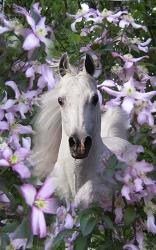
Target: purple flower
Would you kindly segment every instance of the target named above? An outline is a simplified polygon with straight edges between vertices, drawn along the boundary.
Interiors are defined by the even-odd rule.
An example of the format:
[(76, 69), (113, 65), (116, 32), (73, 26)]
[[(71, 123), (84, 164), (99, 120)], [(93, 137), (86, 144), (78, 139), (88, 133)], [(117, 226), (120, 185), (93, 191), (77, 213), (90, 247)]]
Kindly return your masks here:
[(117, 98), (118, 99), (123, 98), (122, 105), (122, 107), (129, 115), (134, 107), (136, 100), (148, 100), (154, 96), (156, 95), (156, 91), (152, 91), (145, 93), (144, 91), (144, 93), (137, 91), (137, 83), (133, 77), (131, 77), (129, 81), (123, 84), (124, 85), (120, 87), (120, 91), (113, 90), (108, 87), (102, 86), (102, 90), (106, 91), (109, 94)]
[(33, 235), (37, 235), (41, 238), (45, 237), (47, 235), (46, 222), (44, 217), (44, 213), (52, 214), (56, 214), (57, 208), (58, 207), (56, 198), (50, 196), (54, 193), (56, 187), (53, 178), (47, 178), (43, 185), (39, 190), (38, 193), (36, 190), (34, 186), (30, 184), (25, 184), (21, 186), (21, 191), (26, 203), (30, 206), (32, 210), (31, 213), (31, 222)]
[(125, 28), (131, 25), (134, 29), (138, 29), (141, 28), (145, 31), (147, 31), (147, 28), (145, 26), (138, 24), (134, 21), (134, 19), (130, 13), (128, 13), (124, 15), (123, 14), (119, 23), (119, 27), (121, 28)]
[(56, 82), (56, 80), (52, 70), (52, 68), (50, 68), (47, 64), (43, 64), (42, 66), (41, 64), (40, 71), (41, 76), (38, 80), (37, 87), (38, 85), (39, 89), (42, 89), (46, 87), (47, 86), (49, 91), (51, 89), (55, 86)]
[[(146, 175), (147, 173), (152, 171), (153, 170), (153, 166), (143, 160), (139, 162), (135, 162), (130, 165), (130, 164), (126, 167), (124, 172), (121, 172), (121, 176), (119, 171), (119, 173), (117, 173), (116, 177), (118, 180), (123, 182), (124, 184), (121, 190), (121, 194), (128, 200), (130, 201), (131, 199), (131, 195), (143, 192), (146, 187), (156, 184), (156, 182)], [(142, 194), (143, 196), (145, 195), (143, 194)]]
[[(14, 4), (15, 11), (25, 16), (27, 21), (31, 28), (25, 38), (23, 45), (23, 49), (28, 51), (31, 50), (32, 50), (40, 46), (40, 42), (46, 44), (50, 41), (46, 37), (49, 31), (51, 31), (51, 29), (45, 25), (45, 17), (40, 17), (39, 21), (36, 23), (31, 14), (32, 13), (27, 12), (25, 8), (15, 5)], [(40, 14), (41, 9), (39, 9), (39, 6), (35, 4), (36, 5), (32, 8), (34, 9), (36, 13)]]
[(13, 81), (8, 81), (4, 84), (7, 86), (11, 87), (15, 94), (15, 96), (16, 100), (14, 100), (14, 104), (11, 108), (11, 111), (14, 112), (19, 112), (23, 120), (24, 118), (25, 120), (25, 113), (26, 113), (32, 110), (33, 100), (33, 98), (39, 95), (40, 94), (40, 90), (29, 90), (26, 92), (20, 93), (19, 88), (18, 90), (17, 84)]
[(6, 203), (10, 202), (10, 201), (4, 192), (0, 191), (0, 203), (3, 202), (1, 203)]
[(147, 213), (147, 227), (148, 231), (154, 233), (152, 234), (156, 234), (156, 227), (154, 214), (150, 211)]
[(69, 229), (73, 228), (74, 224), (74, 221), (72, 216), (69, 212), (67, 208), (66, 210), (66, 208), (62, 206), (58, 208), (57, 211), (57, 227), (58, 229), (56, 230), (60, 231), (65, 228)]
[(67, 15), (75, 18), (75, 21), (71, 24), (71, 28), (73, 32), (77, 32), (76, 27), (76, 23), (81, 22), (83, 18), (87, 21), (88, 19), (89, 21), (91, 16), (95, 17), (97, 16), (96, 12), (97, 11), (93, 9), (89, 9), (89, 7), (86, 3), (82, 3), (84, 4), (81, 4), (81, 9), (79, 10), (78, 11), (76, 15), (73, 15), (69, 14)]
[(153, 104), (151, 101), (147, 101), (138, 100), (135, 104), (134, 111), (137, 115), (137, 120), (140, 125), (147, 124), (152, 127), (154, 126), (154, 118), (152, 114), (156, 112), (156, 105), (155, 101)]
[(22, 26), (19, 22), (19, 21), (15, 19), (11, 20), (7, 20), (6, 16), (4, 14), (0, 13), (0, 20), (3, 24), (5, 26), (0, 26), (0, 34), (10, 31), (14, 31), (14, 32), (16, 35), (23, 34), (24, 30)]
[(15, 171), (19, 174), (21, 178), (29, 178), (31, 175), (30, 171), (24, 163), (24, 161), (28, 155), (29, 151), (27, 149), (23, 148), (22, 147), (14, 152), (8, 147), (7, 148), (6, 147), (2, 153), (2, 155), (0, 161), (0, 166), (3, 167), (11, 167), (13, 171)]
[(6, 248), (9, 249), (14, 249), (18, 250), (22, 249), (25, 250), (27, 245), (27, 239), (12, 239), (12, 235), (10, 234), (9, 233), (9, 237), (11, 241), (11, 242), (9, 246), (11, 248)]

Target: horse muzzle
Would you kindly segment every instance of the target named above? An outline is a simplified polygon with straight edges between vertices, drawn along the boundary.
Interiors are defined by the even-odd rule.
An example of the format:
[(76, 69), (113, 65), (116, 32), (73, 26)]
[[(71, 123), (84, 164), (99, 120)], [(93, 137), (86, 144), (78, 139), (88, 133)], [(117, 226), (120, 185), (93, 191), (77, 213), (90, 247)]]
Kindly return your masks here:
[(87, 157), (89, 153), (90, 149), (92, 145), (92, 140), (90, 136), (87, 136), (81, 140), (79, 140), (79, 138), (75, 135), (74, 135), (69, 138), (69, 145), (71, 156), (76, 159), (82, 159)]

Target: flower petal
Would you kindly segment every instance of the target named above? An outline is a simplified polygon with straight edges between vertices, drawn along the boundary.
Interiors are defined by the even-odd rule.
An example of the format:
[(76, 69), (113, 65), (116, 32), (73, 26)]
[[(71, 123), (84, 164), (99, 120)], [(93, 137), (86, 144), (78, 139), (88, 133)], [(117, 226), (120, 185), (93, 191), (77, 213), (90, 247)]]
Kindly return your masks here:
[(6, 110), (10, 108), (15, 104), (16, 100), (8, 99), (5, 103), (1, 105), (1, 108), (5, 110)]
[(134, 181), (134, 185), (135, 185), (136, 192), (141, 192), (139, 191), (143, 190), (143, 183), (141, 179), (140, 178), (136, 178)]
[(114, 81), (112, 80), (104, 80), (103, 83), (102, 82), (99, 86), (98, 84), (98, 89), (100, 87), (101, 88), (103, 86), (110, 87), (114, 87), (115, 85)]
[(32, 208), (32, 213), (31, 217), (32, 221), (32, 229), (33, 235), (37, 235), (41, 238), (45, 237), (47, 234), (46, 228), (46, 224), (43, 212), (39, 209), (34, 206)]
[(9, 124), (8, 123), (4, 121), (0, 121), (0, 129), (1, 131), (5, 130), (9, 130)]
[(108, 94), (113, 96), (118, 97), (124, 96), (123, 93), (122, 93), (118, 91), (113, 90), (107, 87), (103, 86), (102, 89), (103, 90), (107, 92)]
[(6, 27), (4, 27), (0, 26), (0, 34), (4, 33), (10, 30), (10, 28)]
[(123, 196), (128, 200), (130, 200), (130, 195), (129, 197), (130, 192), (130, 188), (128, 186), (124, 185), (121, 190), (121, 192), (122, 196)]
[(12, 150), (8, 147), (6, 148), (5, 149), (2, 154), (5, 159), (9, 161), (10, 158), (13, 154)]
[(30, 178), (31, 174), (31, 173), (27, 166), (26, 167), (23, 163), (19, 163), (14, 165), (13, 164), (12, 169), (18, 173), (22, 179)]
[(72, 229), (74, 225), (74, 222), (72, 216), (68, 213), (66, 216), (65, 220), (65, 224), (64, 227), (68, 229)]
[(14, 90), (15, 94), (15, 98), (17, 99), (18, 97), (19, 99), (20, 93), (16, 84), (14, 81), (9, 81), (5, 82), (6, 87), (7, 86), (9, 86)]
[(133, 98), (129, 97), (125, 97), (123, 101), (121, 107), (122, 105), (123, 110), (127, 113), (130, 114), (134, 106), (135, 100)]
[(50, 177), (46, 179), (43, 185), (39, 191), (37, 195), (37, 198), (43, 198), (45, 199), (50, 197), (54, 192), (56, 188), (56, 183), (53, 177)]
[(123, 249), (126, 250), (139, 250), (139, 248), (133, 244), (127, 244), (125, 245), (124, 245)]
[(30, 150), (31, 146), (31, 138), (30, 137), (26, 137), (24, 138), (23, 136), (22, 140), (22, 144), (25, 149)]
[(18, 132), (21, 134), (32, 134), (33, 132), (32, 127), (29, 125), (25, 126), (20, 124), (18, 124)]
[(40, 46), (40, 43), (38, 38), (32, 33), (30, 33), (26, 38), (23, 44), (23, 49), (25, 50), (29, 50), (27, 51), (32, 50)]
[(45, 213), (52, 214), (56, 214), (57, 209), (58, 207), (58, 203), (56, 198), (49, 198), (44, 200), (45, 204), (45, 207), (41, 210)]
[(36, 194), (36, 190), (32, 184), (23, 184), (21, 187), (21, 191), (26, 203), (30, 206), (32, 206), (34, 202)]
[(15, 151), (14, 154), (15, 155), (18, 157), (19, 161), (21, 161), (25, 159), (28, 154), (28, 150), (26, 148), (22, 148), (21, 146), (21, 148)]
[(153, 214), (149, 212), (147, 215), (147, 227), (148, 231), (154, 233), (152, 234), (156, 234), (156, 228), (155, 219)]
[(4, 159), (0, 159), (0, 167), (6, 167), (10, 166), (9, 162), (8, 161)]

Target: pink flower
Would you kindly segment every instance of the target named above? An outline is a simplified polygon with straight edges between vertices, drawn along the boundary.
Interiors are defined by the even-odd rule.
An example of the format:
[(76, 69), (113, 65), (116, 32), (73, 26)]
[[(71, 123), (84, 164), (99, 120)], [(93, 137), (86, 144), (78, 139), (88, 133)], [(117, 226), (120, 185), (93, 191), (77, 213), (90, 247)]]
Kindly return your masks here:
[(26, 203), (31, 207), (31, 222), (33, 235), (37, 235), (41, 238), (45, 237), (47, 234), (46, 223), (44, 215), (44, 213), (51, 214), (55, 214), (57, 210), (57, 206), (58, 207), (56, 198), (51, 197), (51, 196), (54, 192), (56, 187), (54, 181), (53, 183), (53, 178), (47, 178), (43, 185), (39, 190), (38, 193), (32, 184), (25, 184), (21, 186), (21, 191)]
[(0, 166), (3, 167), (11, 167), (13, 171), (17, 172), (20, 176), (22, 179), (27, 178), (29, 178), (31, 175), (30, 171), (24, 163), (24, 161), (28, 155), (28, 151), (29, 152), (27, 149), (23, 148), (22, 147), (17, 150), (14, 153), (8, 146), (7, 149), (6, 147), (2, 153), (2, 155), (0, 161)]

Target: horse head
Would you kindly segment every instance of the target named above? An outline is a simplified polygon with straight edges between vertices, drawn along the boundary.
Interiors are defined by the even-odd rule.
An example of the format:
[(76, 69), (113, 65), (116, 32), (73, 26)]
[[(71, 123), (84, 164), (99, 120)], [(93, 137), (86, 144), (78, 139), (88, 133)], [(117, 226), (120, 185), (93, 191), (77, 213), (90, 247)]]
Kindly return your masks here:
[(81, 159), (87, 157), (94, 141), (95, 130), (97, 129), (97, 115), (99, 107), (99, 99), (95, 79), (93, 78), (94, 68), (94, 64), (92, 59), (90, 55), (86, 55), (83, 64), (84, 65), (79, 68), (79, 72), (77, 72), (70, 66), (67, 54), (64, 54), (60, 61), (59, 67), (59, 71), (61, 76), (60, 85), (60, 89), (58, 95), (58, 102), (60, 106), (62, 121), (62, 128), (66, 135), (68, 139), (68, 143), (70, 150), (71, 155), (76, 159)]

